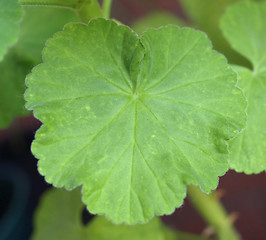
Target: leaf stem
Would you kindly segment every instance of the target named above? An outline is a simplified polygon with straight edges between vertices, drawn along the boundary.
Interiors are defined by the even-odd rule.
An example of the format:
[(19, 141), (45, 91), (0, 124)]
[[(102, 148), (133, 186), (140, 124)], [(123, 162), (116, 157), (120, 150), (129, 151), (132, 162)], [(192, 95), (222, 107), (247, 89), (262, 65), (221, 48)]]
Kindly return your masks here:
[(80, 17), (83, 22), (87, 24), (92, 18), (101, 17), (103, 16), (102, 11), (99, 4), (97, 0), (80, 0), (80, 2), (78, 6), (77, 5), (77, 10)]
[(103, 0), (102, 9), (103, 13), (103, 17), (107, 19), (110, 18), (110, 14), (111, 10), (112, 0)]
[(241, 239), (239, 235), (236, 231), (230, 219), (222, 205), (219, 200), (215, 197), (214, 193), (208, 194), (203, 193), (197, 186), (188, 186), (188, 196), (196, 210), (197, 210), (205, 221), (211, 226), (212, 226), (219, 240), (239, 240)]
[(194, 234), (185, 232), (177, 231), (176, 230), (176, 235), (178, 240), (217, 240), (213, 238), (208, 238)]

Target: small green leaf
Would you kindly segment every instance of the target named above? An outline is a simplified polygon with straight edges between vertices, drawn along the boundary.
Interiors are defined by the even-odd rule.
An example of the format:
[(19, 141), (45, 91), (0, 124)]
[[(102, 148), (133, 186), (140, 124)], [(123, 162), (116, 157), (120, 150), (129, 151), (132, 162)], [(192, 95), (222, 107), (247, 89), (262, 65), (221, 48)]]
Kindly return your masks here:
[(81, 219), (81, 214), (84, 207), (81, 201), (80, 188), (70, 192), (61, 189), (59, 190), (52, 189), (45, 193), (42, 198), (39, 206), (36, 211), (34, 221), (34, 232), (31, 240), (56, 240), (60, 239), (69, 240), (117, 240), (121, 239), (132, 240), (175, 240), (175, 234), (164, 226), (158, 217), (153, 218), (148, 224), (142, 225), (128, 226), (122, 225), (118, 226), (111, 223), (103, 217), (96, 217), (86, 226), (83, 225)]
[(239, 54), (233, 50), (223, 36), (221, 31), (219, 27), (219, 21), (227, 6), (231, 4), (241, 0), (183, 0), (179, 1), (190, 21), (190, 25), (207, 33), (213, 44), (214, 49), (224, 54), (228, 59), (230, 63), (239, 64), (243, 64), (249, 67), (249, 62)]
[(176, 16), (167, 12), (159, 11), (161, 12), (153, 12), (146, 16), (140, 19), (139, 19), (132, 24), (132, 28), (139, 34), (143, 34), (142, 33), (149, 28), (156, 28), (160, 27), (164, 25), (173, 24), (180, 26), (185, 26), (185, 24), (183, 20)]
[(234, 49), (251, 61), (253, 67), (253, 71), (238, 66), (234, 66), (235, 70), (239, 73), (239, 84), (246, 94), (248, 101), (248, 125), (245, 131), (236, 138), (230, 142), (230, 167), (239, 172), (244, 172), (247, 174), (258, 173), (266, 170), (266, 111), (266, 31), (266, 2), (256, 3), (248, 1), (243, 1), (229, 7), (226, 12), (221, 21), (221, 27), (224, 34)]
[(25, 102), (23, 97), (26, 87), (24, 81), (26, 74), (28, 74), (33, 66), (30, 62), (25, 60), (21, 58), (16, 54), (14, 50), (10, 50), (3, 60), (0, 64), (0, 125), (0, 129), (5, 128), (13, 121), (14, 117), (27, 115), (28, 111), (24, 108)]
[(89, 239), (94, 240), (116, 240), (120, 239), (133, 240), (176, 240), (175, 233), (170, 230), (163, 225), (159, 217), (155, 217), (146, 224), (140, 224), (132, 226), (124, 225), (115, 225), (109, 221), (108, 222), (104, 216), (94, 217), (93, 222), (89, 224)]
[(41, 174), (45, 176), (47, 181), (58, 187), (64, 186), (69, 189), (83, 184), (83, 200), (91, 213), (103, 214), (116, 223), (127, 223), (146, 222), (155, 214), (160, 215), (172, 213), (176, 207), (181, 205), (186, 194), (186, 184), (198, 184), (206, 193), (217, 187), (218, 177), (222, 175), (228, 170), (228, 154), (226, 141), (232, 138), (245, 126), (246, 118), (245, 110), (246, 102), (242, 92), (236, 86), (236, 75), (228, 65), (224, 57), (211, 49), (211, 44), (204, 33), (190, 29), (181, 29), (175, 26), (163, 27), (157, 30), (151, 29), (145, 32), (141, 38), (128, 28), (109, 20), (97, 19), (90, 22), (88, 26), (81, 24), (70, 24), (65, 27), (64, 31), (56, 34), (47, 43), (43, 58), (45, 63), (34, 68), (32, 74), (27, 77), (28, 90), (26, 91), (27, 109), (34, 109), (34, 115), (42, 121), (43, 125), (38, 131), (32, 146), (32, 151), (39, 160), (38, 166)]
[(35, 213), (34, 222), (34, 231), (31, 240), (60, 240), (58, 239), (66, 240), (89, 240), (88, 231), (89, 229), (82, 224), (82, 213), (84, 206), (81, 201), (80, 188), (70, 192), (62, 189), (57, 190), (53, 189), (47, 191), (42, 197), (39, 205)]
[(22, 17), (23, 13), (23, 11), (18, 2), (18, 0), (1, 0), (0, 3), (0, 56), (0, 61), (2, 60), (4, 56), (7, 51), (8, 47), (12, 46), (17, 40), (19, 32), (19, 23)]
[(254, 71), (257, 73), (266, 71), (266, 33), (265, 29), (266, 23), (266, 1), (260, 3), (256, 3), (251, 1), (242, 1), (238, 3), (229, 7), (221, 20), (221, 26), (224, 35), (234, 49), (251, 61), (253, 65)]

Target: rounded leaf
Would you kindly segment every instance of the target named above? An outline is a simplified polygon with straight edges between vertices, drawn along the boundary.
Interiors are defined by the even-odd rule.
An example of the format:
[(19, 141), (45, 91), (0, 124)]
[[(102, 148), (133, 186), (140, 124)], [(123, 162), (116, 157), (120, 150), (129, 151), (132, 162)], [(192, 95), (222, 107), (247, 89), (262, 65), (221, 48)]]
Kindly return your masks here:
[(34, 110), (34, 115), (43, 122), (43, 126), (39, 129), (32, 146), (32, 151), (39, 160), (38, 167), (41, 174), (45, 176), (47, 181), (57, 187), (65, 187), (70, 189), (83, 184), (83, 200), (92, 214), (103, 214), (116, 223), (129, 223), (146, 222), (154, 215), (171, 214), (176, 207), (181, 205), (186, 195), (186, 184), (199, 184), (203, 191), (209, 192), (217, 186), (219, 176), (224, 174), (228, 168), (228, 153), (226, 141), (235, 136), (245, 124), (246, 118), (245, 110), (246, 102), (242, 92), (236, 85), (236, 74), (227, 63), (224, 57), (211, 49), (211, 44), (204, 33), (190, 29), (181, 29), (175, 26), (163, 27), (157, 30), (149, 30), (139, 37), (131, 30), (110, 20), (98, 19), (91, 21), (88, 25), (78, 24), (70, 24), (65, 27), (64, 31), (56, 34), (48, 41), (44, 54), (44, 63), (36, 67), (27, 79), (28, 89), (26, 93), (27, 107)]

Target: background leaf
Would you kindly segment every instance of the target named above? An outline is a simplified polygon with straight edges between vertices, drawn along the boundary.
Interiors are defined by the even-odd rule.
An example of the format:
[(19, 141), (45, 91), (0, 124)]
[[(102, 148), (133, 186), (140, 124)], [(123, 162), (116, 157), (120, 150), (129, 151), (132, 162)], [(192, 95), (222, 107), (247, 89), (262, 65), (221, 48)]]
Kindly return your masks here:
[(18, 43), (16, 44), (15, 49), (20, 55), (32, 61), (35, 65), (40, 63), (42, 59), (41, 58), (42, 50), (44, 47), (46, 40), (52, 36), (56, 31), (61, 31), (66, 23), (73, 22), (80, 22), (79, 18), (73, 10), (65, 8), (54, 7), (38, 6), (24, 6), (23, 8), (25, 12), (23, 20), (21, 24), (21, 31)]
[(230, 46), (223, 36), (219, 27), (219, 22), (221, 17), (224, 12), (226, 7), (231, 4), (241, 0), (200, 0), (202, 1), (194, 0), (181, 0), (180, 3), (189, 19), (190, 25), (207, 33), (213, 44), (214, 48), (218, 51), (222, 53), (226, 56), (230, 63), (244, 65), (249, 67), (250, 63), (233, 49)]
[(84, 240), (89, 239), (88, 229), (82, 223), (82, 213), (84, 206), (81, 201), (80, 189), (77, 189), (70, 192), (62, 189), (57, 190), (53, 189), (47, 191), (43, 196), (39, 205), (35, 213), (34, 226), (34, 230), (31, 240), (56, 240), (60, 239), (69, 240)]
[(221, 20), (221, 27), (226, 38), (233, 48), (249, 60), (250, 60), (253, 66), (253, 70), (257, 73), (266, 71), (266, 33), (265, 29), (266, 23), (266, 1), (259, 3), (255, 3), (251, 1), (242, 1), (228, 8), (225, 14)]
[(40, 5), (40, 3), (44, 5), (49, 5), (49, 6), (53, 5), (58, 6), (73, 7), (76, 7), (78, 3), (78, 1), (76, 0), (23, 0), (23, 4), (28, 5)]
[(28, 89), (26, 93), (27, 109), (34, 109), (34, 115), (42, 121), (43, 125), (38, 131), (32, 146), (32, 151), (39, 160), (38, 166), (40, 173), (46, 177), (47, 182), (70, 189), (83, 184), (83, 200), (91, 213), (103, 214), (116, 223), (129, 223), (146, 222), (155, 214), (160, 215), (172, 213), (176, 207), (181, 205), (186, 194), (186, 184), (199, 184), (204, 192), (209, 192), (217, 186), (219, 176), (224, 174), (228, 168), (228, 153), (226, 141), (235, 136), (240, 129), (245, 126), (246, 116), (245, 111), (246, 103), (242, 91), (235, 87), (236, 75), (228, 65), (224, 57), (211, 49), (211, 44), (205, 34), (191, 29), (181, 29), (175, 26), (170, 26), (145, 32), (141, 39), (127, 27), (102, 19), (91, 20), (88, 26), (81, 24), (70, 24), (48, 41), (44, 54), (44, 63), (36, 67), (27, 79)]
[(102, 216), (97, 216), (86, 226), (82, 225), (81, 214), (84, 207), (81, 201), (80, 189), (76, 189), (70, 192), (62, 189), (47, 191), (43, 196), (40, 204), (35, 214), (34, 232), (31, 240), (56, 240), (60, 239), (69, 240), (115, 240), (121, 239), (134, 240), (175, 240), (175, 234), (164, 226), (158, 217), (154, 217), (148, 224), (131, 226), (121, 225), (118, 226), (111, 223)]
[(239, 73), (239, 84), (243, 89), (248, 99), (248, 125), (245, 131), (236, 138), (230, 142), (230, 167), (239, 172), (245, 172), (246, 174), (257, 173), (266, 170), (266, 89), (266, 31), (266, 2), (259, 3), (255, 3), (248, 1), (243, 1), (229, 7), (221, 21), (221, 27), (224, 34), (232, 46), (240, 53), (251, 61), (253, 66), (253, 71), (242, 67), (234, 66), (235, 70)]
[(165, 227), (163, 225), (159, 217), (155, 217), (146, 224), (140, 224), (132, 226), (122, 225), (114, 225), (104, 217), (102, 215), (101, 217), (97, 217), (93, 219), (92, 223), (90, 223), (89, 228), (89, 233), (90, 239), (95, 240), (115, 240), (119, 239), (136, 240), (176, 240), (176, 237), (174, 233)]
[(1, 0), (0, 3), (0, 30), (1, 28), (0, 37), (0, 61), (2, 60), (4, 56), (7, 51), (8, 47), (12, 46), (17, 40), (19, 32), (19, 23), (22, 17), (23, 13), (23, 11), (18, 2), (18, 0)]
[(69, 22), (77, 22), (79, 21), (76, 13), (71, 10), (62, 8), (49, 7), (25, 6), (24, 8), (24, 17), (20, 25), (19, 41), (9, 51), (2, 62), (0, 62), (0, 128), (5, 128), (12, 122), (15, 117), (23, 116), (30, 113), (24, 108), (25, 102), (23, 96), (25, 91), (25, 78), (33, 66), (40, 63), (41, 61), (42, 50), (45, 44), (45, 41), (56, 32), (62, 30), (64, 25)]
[(25, 91), (26, 87), (24, 82), (27, 72), (28, 74), (33, 66), (31, 62), (19, 57), (14, 50), (10, 50), (3, 61), (0, 64), (0, 125), (0, 129), (6, 127), (13, 121), (14, 117), (19, 116), (23, 116), (29, 113), (24, 107), (25, 103), (23, 95)]
[(178, 26), (184, 26), (186, 25), (184, 21), (176, 16), (168, 12), (160, 11), (156, 12), (153, 12), (144, 17), (140, 19), (139, 19), (132, 24), (132, 28), (139, 34), (143, 34), (142, 33), (149, 28), (157, 28), (170, 24), (174, 24)]

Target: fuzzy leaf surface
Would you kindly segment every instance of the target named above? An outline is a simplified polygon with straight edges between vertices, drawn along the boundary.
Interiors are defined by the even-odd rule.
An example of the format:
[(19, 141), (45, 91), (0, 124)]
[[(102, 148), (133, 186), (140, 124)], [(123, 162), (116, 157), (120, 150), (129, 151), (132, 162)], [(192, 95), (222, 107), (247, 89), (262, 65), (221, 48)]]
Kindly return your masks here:
[(31, 150), (39, 160), (38, 167), (41, 174), (45, 176), (47, 181), (57, 187), (65, 187), (70, 189), (83, 184), (83, 200), (92, 214), (103, 214), (116, 223), (129, 223), (146, 222), (155, 214), (160, 215), (172, 213), (176, 207), (181, 205), (186, 194), (186, 184), (199, 184), (204, 192), (209, 192), (217, 186), (219, 176), (223, 175), (228, 169), (228, 153), (226, 141), (232, 138), (245, 126), (246, 116), (245, 112), (246, 102), (241, 90), (236, 87), (236, 75), (227, 64), (224, 57), (211, 49), (211, 44), (205, 34), (191, 29), (181, 29), (175, 26), (168, 26), (156, 30), (152, 29), (145, 32), (141, 38), (126, 26), (118, 25), (111, 20), (97, 19), (90, 22), (88, 26), (81, 24), (70, 24), (65, 27), (64, 31), (56, 34), (48, 41), (44, 54), (44, 64), (37, 66), (27, 78), (28, 91), (26, 91), (27, 109), (34, 109), (34, 115), (42, 121), (43, 125), (38, 131)]
[(0, 61), (2, 60), (8, 48), (9, 47), (14, 44), (17, 40), (19, 32), (19, 23), (22, 17), (23, 13), (23, 11), (17, 0), (1, 0), (0, 3)]
[(115, 240), (119, 239), (136, 240), (175, 240), (174, 235), (171, 230), (165, 228), (158, 217), (151, 220), (148, 224), (131, 226), (121, 225), (117, 226), (108, 221), (105, 217), (101, 216), (95, 218), (85, 226), (82, 223), (81, 215), (84, 208), (81, 198), (80, 190), (76, 189), (70, 192), (62, 189), (54, 189), (46, 192), (43, 196), (35, 214), (34, 223), (34, 232), (31, 239), (34, 240), (56, 240), (60, 239), (69, 240)]
[(240, 172), (244, 172), (247, 174), (258, 173), (266, 170), (266, 47), (266, 2), (256, 3), (248, 1), (244, 1), (229, 7), (222, 19), (221, 26), (224, 34), (234, 49), (251, 61), (253, 67), (253, 71), (239, 66), (234, 66), (234, 68), (239, 74), (239, 85), (244, 91), (248, 99), (248, 124), (246, 129), (235, 139), (230, 142), (230, 168)]

